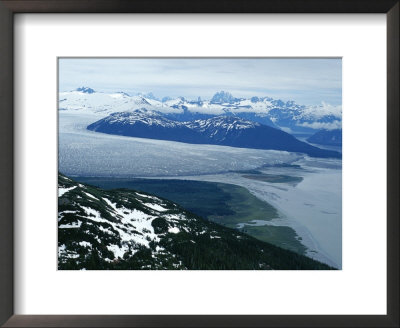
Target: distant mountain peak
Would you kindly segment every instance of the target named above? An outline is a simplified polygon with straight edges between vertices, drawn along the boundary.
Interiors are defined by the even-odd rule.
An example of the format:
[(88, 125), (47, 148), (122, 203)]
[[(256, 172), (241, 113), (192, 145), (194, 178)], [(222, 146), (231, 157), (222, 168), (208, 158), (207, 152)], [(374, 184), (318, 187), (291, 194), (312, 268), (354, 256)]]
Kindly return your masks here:
[(211, 100), (212, 103), (232, 103), (236, 101), (236, 98), (233, 97), (231, 93), (223, 91), (222, 91), (215, 93)]
[(83, 86), (82, 87), (78, 87), (75, 91), (83, 92), (84, 93), (91, 94), (95, 93), (95, 90), (91, 88)]
[(171, 100), (172, 100), (172, 98), (168, 96), (166, 96), (162, 98), (161, 101), (164, 102)]
[(117, 94), (120, 94), (127, 97), (129, 97), (131, 96), (127, 93), (123, 91), (118, 91)]
[(150, 100), (162, 101), (160, 99), (153, 94), (153, 92), (149, 92), (145, 93), (140, 92), (136, 94), (136, 96), (140, 97)]
[(148, 92), (150, 93), (145, 94), (144, 97), (152, 100), (155, 100), (159, 101), (160, 99), (155, 96), (152, 92)]
[(136, 96), (135, 98), (134, 96), (136, 104), (139, 105), (146, 105), (150, 106), (151, 104), (147, 101), (145, 97), (141, 96)]

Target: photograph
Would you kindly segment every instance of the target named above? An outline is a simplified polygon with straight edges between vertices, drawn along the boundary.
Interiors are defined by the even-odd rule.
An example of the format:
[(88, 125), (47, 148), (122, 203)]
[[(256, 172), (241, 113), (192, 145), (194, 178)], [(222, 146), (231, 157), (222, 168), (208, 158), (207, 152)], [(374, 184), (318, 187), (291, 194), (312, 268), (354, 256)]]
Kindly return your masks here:
[(342, 58), (196, 57), (59, 57), (57, 82), (58, 144), (58, 270), (342, 270)]

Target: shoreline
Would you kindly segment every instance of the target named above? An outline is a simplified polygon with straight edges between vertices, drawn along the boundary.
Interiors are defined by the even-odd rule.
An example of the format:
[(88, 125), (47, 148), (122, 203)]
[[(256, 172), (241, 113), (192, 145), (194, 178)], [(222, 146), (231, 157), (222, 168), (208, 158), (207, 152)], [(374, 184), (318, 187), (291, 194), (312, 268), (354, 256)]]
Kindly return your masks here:
[[(237, 174), (221, 174), (211, 175), (171, 177), (140, 177), (147, 179), (185, 180), (202, 181), (232, 184), (246, 188), (252, 195), (276, 208), (279, 214), (279, 218), (270, 220), (271, 224), (281, 226), (286, 226), (293, 229), (298, 236), (302, 238), (301, 242), (307, 249), (307, 256), (340, 269), (341, 269), (341, 233), (340, 236), (340, 240), (335, 242), (340, 245), (340, 250), (336, 252), (330, 252), (335, 254), (329, 254), (325, 248), (327, 244), (321, 243), (325, 238), (316, 236), (310, 230), (306, 223), (299, 218), (298, 208), (293, 208), (289, 209), (283, 205), (282, 199), (285, 193), (289, 188), (282, 187), (280, 183), (275, 185), (257, 181), (249, 183), (249, 179), (242, 178)], [(340, 222), (338, 230), (341, 232), (341, 214), (336, 213)], [(330, 216), (330, 211), (325, 214), (321, 213), (320, 216)], [(320, 227), (314, 227), (314, 230), (318, 230)], [(308, 214), (306, 210), (306, 214), (302, 213), (303, 216)], [(302, 209), (307, 208), (306, 204)], [(306, 175), (303, 180), (307, 180)], [(335, 260), (335, 255), (339, 260)], [(260, 191), (260, 183), (262, 190)]]

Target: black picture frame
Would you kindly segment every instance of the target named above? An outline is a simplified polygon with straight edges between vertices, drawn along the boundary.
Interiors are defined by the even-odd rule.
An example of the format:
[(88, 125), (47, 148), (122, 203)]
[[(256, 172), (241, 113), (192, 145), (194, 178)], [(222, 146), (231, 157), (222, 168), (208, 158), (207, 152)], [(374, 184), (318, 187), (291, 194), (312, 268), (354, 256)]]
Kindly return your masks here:
[[(6, 327), (237, 327), (399, 327), (399, 148), (399, 16), (399, 0), (212, 0), (194, 1), (172, 0), (11, 0), (0, 0), (0, 175), (0, 324)], [(384, 13), (387, 17), (387, 315), (295, 315), (291, 316), (273, 315), (240, 316), (218, 315), (209, 316), (167, 315), (150, 316), (132, 315), (103, 316), (95, 315), (14, 315), (13, 280), (13, 214), (14, 198), (19, 196), (13, 194), (14, 169), (13, 120), (13, 88), (18, 86), (13, 86), (13, 18), (15, 13)]]

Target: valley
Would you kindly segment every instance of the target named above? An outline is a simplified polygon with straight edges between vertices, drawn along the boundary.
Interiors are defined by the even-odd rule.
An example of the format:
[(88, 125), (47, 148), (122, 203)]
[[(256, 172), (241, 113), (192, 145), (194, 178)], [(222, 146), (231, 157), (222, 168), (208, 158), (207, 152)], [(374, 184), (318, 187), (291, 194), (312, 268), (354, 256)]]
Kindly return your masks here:
[[(170, 202), (182, 208), (188, 216), (200, 217), (207, 224), (213, 224), (234, 234), (242, 234), (259, 242), (264, 242), (340, 269), (342, 264), (341, 178), (342, 172), (341, 147), (326, 145), (314, 147), (308, 143), (305, 136), (301, 142), (283, 131), (293, 130), (310, 135), (316, 131), (309, 126), (317, 121), (319, 125), (336, 126), (341, 119), (341, 111), (336, 108), (319, 109), (324, 115), (315, 118), (314, 109), (291, 103), (284, 103), (268, 98), (240, 99), (224, 93), (218, 95), (214, 100), (191, 102), (184, 99), (171, 99), (163, 101), (119, 93), (112, 96), (83, 88), (83, 91), (60, 94), (59, 127), (59, 171), (89, 188), (96, 186), (102, 189), (108, 199), (117, 192), (130, 193), (136, 191), (158, 197), (163, 204)], [(272, 140), (275, 148), (265, 147), (265, 134), (253, 134), (247, 140), (262, 140), (262, 147), (251, 147), (242, 133), (248, 126), (259, 127), (264, 131), (278, 133)], [(132, 135), (123, 131), (133, 131), (128, 125), (139, 120), (147, 124), (140, 134)], [(168, 268), (200, 268), (203, 264), (181, 264), (169, 257)], [(111, 131), (104, 130), (103, 122), (109, 118), (116, 119), (118, 123)], [(286, 138), (294, 141), (294, 148), (276, 146)], [(119, 267), (106, 261), (104, 268), (127, 268), (126, 263)], [(135, 268), (145, 268), (151, 261), (145, 250), (146, 265), (135, 264)], [(176, 128), (186, 133), (186, 139), (177, 138)], [(223, 119), (219, 130), (208, 128)], [(105, 253), (111, 262), (115, 260), (110, 253)], [(153, 130), (161, 123), (164, 130)], [(254, 268), (256, 261), (244, 266)], [(296, 121), (296, 127), (292, 117), (302, 117)], [(155, 132), (163, 134), (161, 138), (156, 136)], [(215, 267), (207, 261), (206, 266)], [(218, 116), (222, 110), (225, 116)], [(205, 249), (211, 245), (205, 242)], [(228, 134), (231, 141), (226, 142)], [(224, 126), (226, 122), (234, 124)], [(70, 222), (71, 226), (79, 224)], [(268, 113), (265, 117), (265, 107)]]

